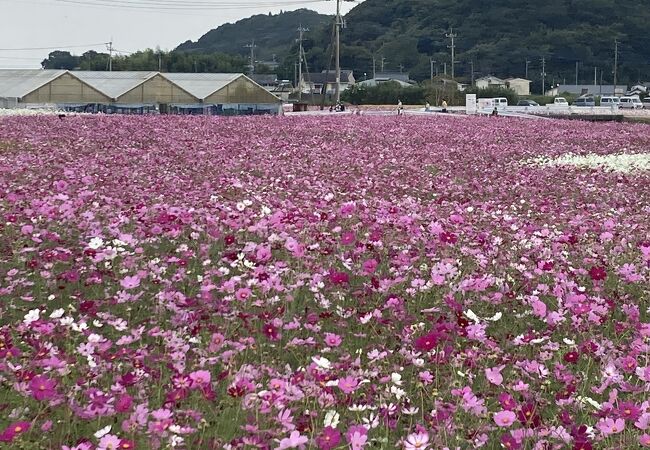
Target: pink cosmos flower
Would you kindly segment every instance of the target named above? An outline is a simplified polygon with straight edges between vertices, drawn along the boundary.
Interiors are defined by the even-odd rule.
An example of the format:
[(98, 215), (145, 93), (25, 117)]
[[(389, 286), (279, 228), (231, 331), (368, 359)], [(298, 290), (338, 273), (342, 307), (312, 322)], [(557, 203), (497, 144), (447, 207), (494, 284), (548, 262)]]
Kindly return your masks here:
[(133, 276), (127, 276), (123, 279), (120, 282), (121, 287), (128, 290), (136, 288), (140, 285), (140, 281), (139, 277), (137, 275)]
[(251, 297), (252, 293), (251, 289), (247, 288), (241, 288), (236, 291), (235, 296), (237, 300), (241, 301), (245, 301)]
[(335, 347), (333, 348), (340, 346), (342, 342), (342, 338), (338, 335), (331, 333), (325, 333), (325, 338), (324, 340), (326, 345), (330, 347)]
[(624, 419), (620, 418), (616, 419), (608, 418), (601, 418), (597, 424), (597, 428), (606, 436), (622, 432), (625, 428), (625, 423)]
[(121, 439), (116, 436), (111, 434), (107, 434), (101, 438), (98, 445), (97, 450), (119, 450)]
[(646, 447), (650, 447), (650, 435), (644, 433), (644, 434), (639, 437), (639, 442), (641, 446)]
[(408, 435), (404, 443), (404, 450), (426, 450), (429, 445), (429, 434), (426, 432), (419, 432)]
[(506, 366), (500, 366), (498, 367), (485, 369), (485, 375), (489, 382), (493, 384), (498, 386), (502, 384), (503, 380), (503, 375), (502, 377), (501, 372)]
[(338, 382), (338, 386), (345, 394), (349, 394), (353, 393), (356, 389), (358, 385), (358, 381), (356, 377), (350, 376), (340, 378)]
[(285, 449), (294, 448), (304, 449), (306, 443), (310, 440), (306, 437), (301, 435), (299, 431), (293, 431), (288, 438), (283, 438), (279, 443), (279, 447), (275, 450), (281, 450)]
[(364, 448), (367, 443), (367, 435), (368, 431), (365, 427), (358, 425), (354, 425), (349, 428), (346, 434), (346, 438), (352, 450), (359, 450)]
[(516, 421), (516, 415), (513, 411), (505, 410), (494, 414), (494, 420), (497, 425), (501, 427), (509, 427)]
[(199, 387), (204, 386), (210, 383), (211, 379), (211, 375), (209, 371), (205, 370), (199, 370), (189, 374), (189, 376), (192, 381), (192, 387)]

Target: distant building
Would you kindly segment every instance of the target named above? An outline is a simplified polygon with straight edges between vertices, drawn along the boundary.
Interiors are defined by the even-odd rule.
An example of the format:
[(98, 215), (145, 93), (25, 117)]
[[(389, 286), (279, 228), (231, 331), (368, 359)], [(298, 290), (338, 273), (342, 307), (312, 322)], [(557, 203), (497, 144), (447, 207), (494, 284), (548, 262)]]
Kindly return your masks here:
[(509, 78), (505, 80), (506, 86), (512, 90), (517, 94), (521, 96), (526, 96), (530, 95), (530, 87), (531, 81), (526, 79), (520, 78)]
[(648, 91), (648, 87), (641, 84), (637, 85), (633, 85), (627, 93), (627, 95), (631, 96), (635, 95), (639, 96), (643, 95), (647, 95)]
[[(302, 78), (300, 81), (300, 88), (303, 93), (307, 93), (320, 94), (324, 92), (328, 95), (335, 94), (336, 88), (336, 74), (334, 70), (328, 72), (324, 71), (320, 73), (303, 73)], [(352, 70), (341, 70), (340, 88), (340, 92), (345, 91), (356, 83)]]
[(475, 84), (478, 89), (485, 89), (497, 87), (506, 87), (506, 81), (495, 76), (489, 75), (490, 76), (483, 77), (476, 80)]
[(280, 98), (285, 102), (289, 100), (289, 97), (293, 90), (293, 84), (288, 80), (280, 80), (276, 74), (254, 74), (249, 77), (269, 92), (274, 95)]
[(366, 87), (374, 87), (378, 85), (390, 82), (396, 83), (403, 87), (409, 87), (413, 85), (413, 82), (410, 80), (409, 73), (391, 72), (377, 72), (374, 78), (357, 83), (358, 85)]
[(249, 78), (242, 74), (232, 73), (168, 73), (137, 71), (114, 71), (110, 72), (96, 71), (30, 70), (0, 70), (0, 105), (6, 104), (15, 107), (30, 105), (50, 105), (73, 111), (141, 113), (149, 111), (218, 114), (259, 114), (273, 112), (278, 113), (282, 101)]
[(627, 91), (627, 85), (617, 85), (615, 90), (615, 85), (558, 85), (546, 91), (546, 96), (557, 96), (565, 93), (568, 94), (580, 96), (585, 95), (604, 96), (621, 95), (625, 95)]

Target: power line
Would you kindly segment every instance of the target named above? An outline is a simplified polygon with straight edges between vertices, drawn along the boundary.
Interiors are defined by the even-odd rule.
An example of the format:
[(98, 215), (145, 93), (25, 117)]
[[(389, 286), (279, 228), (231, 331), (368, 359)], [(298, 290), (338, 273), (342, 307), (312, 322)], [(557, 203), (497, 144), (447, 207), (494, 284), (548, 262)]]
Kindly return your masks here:
[(0, 48), (0, 51), (24, 51), (47, 50), (55, 50), (75, 48), (92, 47), (103, 46), (108, 44), (107, 42), (88, 44), (67, 46), (45, 47), (18, 48)]
[(103, 7), (117, 9), (128, 9), (154, 11), (195, 11), (218, 10), (248, 9), (281, 7), (282, 6), (303, 5), (306, 3), (321, 3), (326, 0), (302, 0), (304, 1), (293, 0), (266, 2), (257, 2), (244, 4), (238, 3), (183, 3), (179, 2), (171, 3), (146, 3), (141, 0), (137, 1), (127, 0), (92, 0), (88, 1), (76, 0), (51, 0), (58, 3), (62, 3), (85, 6)]

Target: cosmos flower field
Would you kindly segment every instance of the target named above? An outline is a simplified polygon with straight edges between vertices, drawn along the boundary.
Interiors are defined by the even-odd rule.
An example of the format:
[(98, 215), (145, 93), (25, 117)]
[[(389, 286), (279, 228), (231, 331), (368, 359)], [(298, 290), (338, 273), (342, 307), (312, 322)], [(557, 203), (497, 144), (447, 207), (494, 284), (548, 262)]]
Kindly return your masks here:
[[(627, 449), (650, 445), (650, 177), (645, 161), (650, 148), (650, 126), (477, 118), (359, 117), (251, 118), (39, 116), (0, 119), (0, 447), (16, 449), (373, 449)], [(569, 155), (613, 162), (613, 167), (544, 163)], [(616, 171), (616, 155), (625, 155), (625, 163)]]

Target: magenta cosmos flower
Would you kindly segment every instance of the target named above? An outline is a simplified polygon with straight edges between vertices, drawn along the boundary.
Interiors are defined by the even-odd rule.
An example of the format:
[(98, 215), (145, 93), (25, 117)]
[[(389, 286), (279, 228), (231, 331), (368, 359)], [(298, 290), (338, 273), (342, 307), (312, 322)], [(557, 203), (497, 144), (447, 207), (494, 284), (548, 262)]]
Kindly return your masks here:
[(55, 394), (56, 381), (42, 375), (38, 375), (32, 379), (29, 385), (32, 395), (35, 399), (40, 401), (45, 400), (51, 399)]

